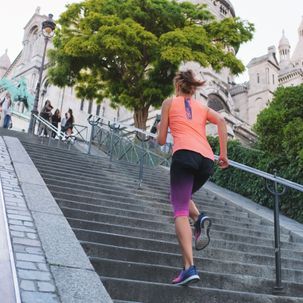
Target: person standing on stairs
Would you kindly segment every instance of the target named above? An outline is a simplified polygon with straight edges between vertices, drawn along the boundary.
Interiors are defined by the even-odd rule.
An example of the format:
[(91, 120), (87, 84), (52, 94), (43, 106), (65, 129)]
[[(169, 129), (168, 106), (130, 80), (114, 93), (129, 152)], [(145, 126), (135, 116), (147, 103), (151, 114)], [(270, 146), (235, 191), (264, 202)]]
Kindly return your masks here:
[(189, 221), (189, 217), (195, 221), (194, 226), (195, 248), (198, 250), (204, 249), (210, 242), (209, 231), (211, 224), (210, 218), (203, 213), (200, 213), (191, 197), (195, 192), (199, 190), (213, 173), (214, 161), (214, 154), (207, 140), (206, 133), (206, 123), (210, 122), (217, 125), (220, 145), (220, 154), (218, 164), (222, 169), (227, 168), (229, 164), (227, 156), (227, 130), (224, 118), (219, 114), (193, 98), (193, 96), (197, 88), (203, 86), (205, 82), (196, 80), (192, 71), (188, 70), (178, 72), (174, 79), (174, 83), (176, 96), (165, 100), (162, 104), (161, 122), (158, 125), (158, 133), (157, 140), (160, 145), (166, 144), (165, 143), (169, 127), (174, 141), (172, 162), (170, 170), (170, 198), (174, 213), (176, 234), (178, 239), (182, 254), (183, 262), (183, 269), (178, 276), (171, 282), (176, 285), (188, 285), (189, 283), (198, 282), (200, 279), (193, 261), (192, 240), (192, 232)]

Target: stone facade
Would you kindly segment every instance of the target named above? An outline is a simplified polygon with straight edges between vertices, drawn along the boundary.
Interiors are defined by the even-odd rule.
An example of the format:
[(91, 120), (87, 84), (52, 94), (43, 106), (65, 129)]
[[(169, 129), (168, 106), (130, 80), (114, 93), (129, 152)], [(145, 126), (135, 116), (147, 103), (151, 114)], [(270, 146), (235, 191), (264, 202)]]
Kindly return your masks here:
[[(17, 80), (24, 77), (27, 83), (29, 92), (34, 96), (37, 83), (41, 64), (44, 45), (45, 41), (40, 29), (42, 22), (48, 17), (40, 14), (40, 8), (37, 8), (34, 14), (30, 19), (24, 28), (23, 48), (13, 63), (7, 66), (7, 55), (3, 55), (0, 60), (0, 69), (1, 77)], [(110, 108), (109, 103), (105, 102), (100, 106), (88, 101), (77, 99), (73, 87), (60, 88), (49, 84), (47, 77), (48, 60), (46, 56), (40, 92), (38, 110), (41, 110), (45, 101), (49, 99), (53, 105), (54, 109), (58, 108), (61, 112), (65, 113), (69, 108), (73, 108), (76, 123), (82, 125), (86, 125), (88, 114), (105, 114), (112, 119), (119, 117), (120, 111), (116, 111)], [(18, 130), (27, 130), (29, 121), (30, 112), (25, 109), (23, 104), (14, 104), (14, 115), (13, 119), (14, 128)], [(1, 59), (5, 57), (6, 65), (2, 72), (2, 63)], [(48, 49), (53, 47), (51, 40), (48, 43)]]
[(291, 47), (289, 42), (285, 35), (284, 30), (278, 46), (279, 60), (278, 62), (276, 48), (273, 46), (269, 47), (266, 55), (252, 59), (248, 64), (249, 82), (234, 86), (230, 91), (236, 107), (239, 117), (245, 121), (251, 126), (256, 122), (257, 115), (272, 101), (274, 91), (280, 86), (285, 87), (299, 85), (303, 83), (303, 17), (301, 23), (298, 29), (299, 39), (292, 56), (291, 55)]
[[(290, 61), (290, 45), (284, 35), (280, 42), (279, 48), (280, 54), (280, 63), (276, 57), (276, 51), (274, 47), (270, 47), (267, 54), (261, 57), (252, 59), (248, 65), (249, 77), (249, 82), (236, 86), (234, 82), (234, 77), (229, 70), (225, 68), (219, 73), (214, 72), (211, 68), (203, 68), (196, 63), (189, 62), (180, 68), (192, 68), (197, 76), (207, 81), (206, 85), (196, 93), (195, 97), (205, 104), (224, 115), (228, 123), (228, 133), (231, 138), (239, 138), (244, 144), (255, 140), (255, 134), (250, 130), (256, 119), (258, 113), (265, 108), (272, 98), (274, 90), (280, 85), (296, 85), (303, 82), (301, 45), (303, 41), (303, 22), (299, 29), (300, 41)], [(44, 40), (40, 29), (42, 21), (46, 19), (46, 15), (41, 15), (39, 7), (24, 28), (23, 49), (11, 65), (6, 53), (0, 59), (0, 75), (11, 79), (26, 78), (30, 92), (34, 95), (41, 63), (44, 44)], [(51, 100), (54, 109), (58, 108), (62, 112), (66, 112), (69, 108), (73, 108), (76, 124), (87, 125), (87, 118), (89, 114), (104, 116), (109, 119), (123, 122), (129, 124), (133, 123), (132, 113), (121, 107), (115, 110), (110, 107), (110, 103), (107, 99), (100, 105), (84, 100), (79, 100), (76, 96), (73, 88), (67, 87), (62, 89), (49, 84), (47, 77), (47, 57), (45, 67), (41, 89), (38, 110), (40, 110), (47, 99)], [(192, 2), (206, 4), (211, 12), (219, 19), (235, 16), (235, 12), (230, 0), (192, 0)], [(27, 129), (29, 113), (20, 105), (16, 104), (14, 111), (14, 126), (18, 129)], [(155, 117), (159, 110), (150, 109), (148, 125), (152, 124)], [(209, 133), (214, 134), (216, 129), (209, 126)], [(53, 47), (50, 41), (48, 48)]]

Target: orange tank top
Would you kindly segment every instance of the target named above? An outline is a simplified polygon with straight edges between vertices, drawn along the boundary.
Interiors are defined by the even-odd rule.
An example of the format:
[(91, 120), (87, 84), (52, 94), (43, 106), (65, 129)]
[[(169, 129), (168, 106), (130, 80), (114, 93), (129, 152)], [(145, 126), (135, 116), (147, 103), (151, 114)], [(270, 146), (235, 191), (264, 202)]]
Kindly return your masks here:
[(169, 112), (169, 127), (174, 140), (173, 153), (180, 149), (190, 150), (199, 153), (205, 157), (214, 160), (214, 154), (207, 140), (206, 133), (206, 125), (208, 108), (195, 99), (186, 99), (182, 96), (173, 98)]

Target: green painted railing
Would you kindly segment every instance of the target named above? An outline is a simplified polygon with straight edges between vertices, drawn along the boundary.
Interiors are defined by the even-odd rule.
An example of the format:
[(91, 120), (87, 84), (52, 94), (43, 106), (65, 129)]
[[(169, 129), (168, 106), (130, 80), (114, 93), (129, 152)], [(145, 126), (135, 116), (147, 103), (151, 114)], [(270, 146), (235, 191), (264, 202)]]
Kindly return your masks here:
[(94, 133), (92, 137), (93, 144), (110, 156), (110, 160), (123, 160), (135, 164), (142, 164), (150, 167), (154, 167), (159, 165), (168, 166), (170, 165), (171, 151), (171, 145), (169, 144), (162, 147), (158, 145), (155, 139), (151, 134), (148, 135), (141, 131), (141, 132), (124, 127), (118, 124), (108, 122), (107, 124), (103, 123), (99, 123), (94, 129)]

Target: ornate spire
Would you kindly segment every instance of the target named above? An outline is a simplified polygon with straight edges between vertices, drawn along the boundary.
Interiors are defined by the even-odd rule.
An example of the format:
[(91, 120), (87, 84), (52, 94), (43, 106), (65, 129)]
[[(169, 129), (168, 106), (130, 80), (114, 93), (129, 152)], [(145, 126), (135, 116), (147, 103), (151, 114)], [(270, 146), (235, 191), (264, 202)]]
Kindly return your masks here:
[(286, 37), (285, 35), (285, 31), (283, 29), (282, 33), (282, 37), (279, 42), (279, 46), (278, 46), (280, 58), (280, 62), (279, 64), (281, 69), (285, 69), (291, 65), (290, 58), (290, 45), (289, 41)]
[(8, 50), (6, 49), (4, 54), (0, 57), (0, 68), (4, 69), (8, 69), (10, 67), (11, 63), (11, 62), (8, 56)]
[(285, 47), (290, 47), (290, 45), (289, 41), (286, 37), (285, 34), (285, 30), (283, 29), (282, 33), (282, 37), (279, 42), (279, 49)]

